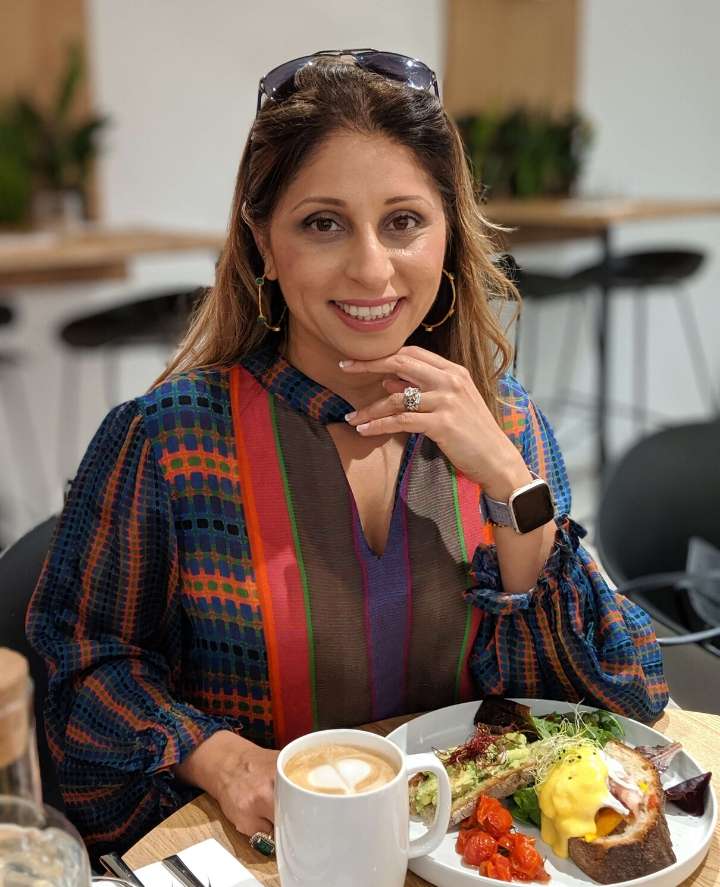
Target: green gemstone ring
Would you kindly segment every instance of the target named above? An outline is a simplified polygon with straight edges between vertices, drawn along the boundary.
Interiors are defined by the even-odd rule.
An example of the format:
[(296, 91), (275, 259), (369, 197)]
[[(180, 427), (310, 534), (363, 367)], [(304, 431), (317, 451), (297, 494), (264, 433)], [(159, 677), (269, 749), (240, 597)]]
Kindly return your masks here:
[(269, 857), (275, 854), (275, 842), (273, 836), (269, 834), (261, 832), (255, 832), (249, 839), (250, 846), (258, 852), (268, 857)]

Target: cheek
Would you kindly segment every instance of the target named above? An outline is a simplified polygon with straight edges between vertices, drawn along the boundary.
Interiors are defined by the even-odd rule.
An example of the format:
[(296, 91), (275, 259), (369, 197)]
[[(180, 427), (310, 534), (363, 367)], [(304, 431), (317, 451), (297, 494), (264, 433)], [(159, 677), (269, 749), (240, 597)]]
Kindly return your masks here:
[(281, 288), (290, 306), (299, 299), (312, 295), (314, 291), (321, 291), (328, 275), (333, 267), (327, 256), (318, 251), (291, 244), (286, 244), (277, 253), (281, 258), (276, 267)]
[(413, 284), (413, 288), (434, 296), (440, 280), (443, 267), (445, 251), (445, 243), (443, 237), (433, 236), (426, 239), (416, 241), (410, 248), (405, 251), (398, 265), (402, 267), (402, 271)]

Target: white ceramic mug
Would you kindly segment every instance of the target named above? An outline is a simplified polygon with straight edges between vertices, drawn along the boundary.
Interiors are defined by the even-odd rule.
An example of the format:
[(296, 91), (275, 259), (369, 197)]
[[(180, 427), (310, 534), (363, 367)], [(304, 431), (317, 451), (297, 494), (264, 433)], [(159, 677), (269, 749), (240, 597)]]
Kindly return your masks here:
[[(293, 741), (283, 749), (278, 758), (275, 794), (275, 833), (278, 866), (282, 887), (403, 887), (409, 859), (429, 854), (439, 845), (447, 831), (451, 808), (451, 793), (447, 772), (433, 753), (405, 755), (394, 743), (378, 735), (359, 730), (333, 729), (309, 734)], [(378, 789), (354, 795), (337, 795), (314, 792), (292, 783), (285, 774), (285, 766), (293, 756), (316, 746), (333, 744), (355, 746), (375, 753), (390, 761), (397, 772), (392, 780)], [(436, 818), (427, 833), (410, 842), (409, 835), (408, 778), (419, 772), (431, 772), (437, 775), (439, 787)]]

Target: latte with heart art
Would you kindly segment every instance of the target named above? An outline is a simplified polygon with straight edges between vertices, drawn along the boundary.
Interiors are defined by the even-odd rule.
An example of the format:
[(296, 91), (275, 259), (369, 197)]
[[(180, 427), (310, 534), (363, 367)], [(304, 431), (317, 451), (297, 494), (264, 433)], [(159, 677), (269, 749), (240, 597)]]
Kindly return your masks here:
[(325, 744), (303, 751), (292, 757), (285, 766), (285, 774), (290, 781), (302, 788), (322, 794), (341, 795), (355, 795), (371, 791), (387, 784), (395, 778), (398, 771), (389, 761), (376, 753), (356, 746), (333, 744)]

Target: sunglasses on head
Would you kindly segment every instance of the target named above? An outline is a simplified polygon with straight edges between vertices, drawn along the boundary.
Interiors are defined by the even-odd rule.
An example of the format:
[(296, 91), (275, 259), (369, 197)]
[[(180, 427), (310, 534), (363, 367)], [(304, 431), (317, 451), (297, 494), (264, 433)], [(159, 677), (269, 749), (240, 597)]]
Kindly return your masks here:
[(429, 67), (419, 60), (396, 53), (369, 49), (351, 49), (349, 50), (324, 50), (288, 61), (273, 69), (259, 81), (256, 116), (261, 109), (264, 95), (268, 100), (281, 101), (296, 91), (295, 76), (302, 68), (316, 64), (318, 58), (351, 56), (359, 67), (402, 83), (414, 89), (433, 91), (439, 100), (440, 96), (436, 75)]

